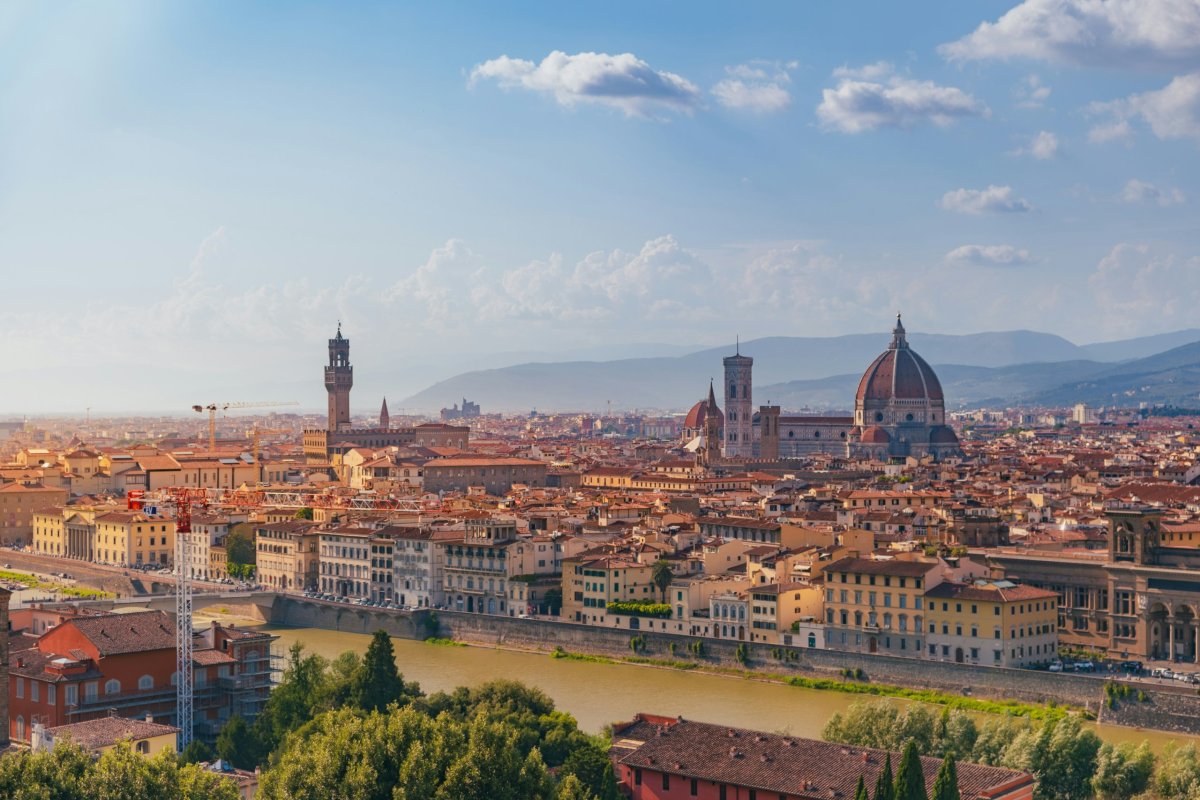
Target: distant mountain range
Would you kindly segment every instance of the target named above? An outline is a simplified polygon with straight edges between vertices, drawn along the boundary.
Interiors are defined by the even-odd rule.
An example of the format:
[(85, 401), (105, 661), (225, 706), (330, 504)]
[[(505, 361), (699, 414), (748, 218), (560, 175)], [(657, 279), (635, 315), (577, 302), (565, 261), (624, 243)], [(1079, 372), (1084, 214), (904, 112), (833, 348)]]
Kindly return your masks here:
[[(1023, 330), (960, 335), (909, 333), (911, 346), (936, 368), (950, 407), (1022, 403), (1063, 405), (1078, 402), (1100, 405), (1168, 402), (1184, 405), (1200, 393), (1200, 330), (1191, 329), (1162, 335), (1080, 346), (1056, 335)], [(467, 372), (439, 382), (403, 401), (404, 408), (435, 410), (465, 396), (482, 404), (485, 411), (527, 411), (605, 410), (611, 400), (612, 409), (685, 409), (706, 394), (709, 379), (720, 380), (723, 357), (735, 351), (732, 345), (680, 355), (598, 361), (534, 362)], [(778, 404), (789, 410), (847, 409), (851, 404), (860, 374), (888, 344), (889, 336), (877, 333), (830, 337), (771, 337), (741, 343), (740, 351), (755, 358), (755, 402)]]

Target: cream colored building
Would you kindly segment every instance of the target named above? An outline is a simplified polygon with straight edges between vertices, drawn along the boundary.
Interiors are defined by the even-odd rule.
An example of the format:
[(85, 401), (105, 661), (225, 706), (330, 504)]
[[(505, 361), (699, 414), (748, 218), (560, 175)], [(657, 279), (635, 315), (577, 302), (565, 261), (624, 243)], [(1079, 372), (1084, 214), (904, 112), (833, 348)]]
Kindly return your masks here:
[(978, 580), (971, 583), (943, 582), (926, 592), (927, 646), (925, 656), (932, 660), (1006, 667), (1023, 667), (1050, 662), (1057, 657), (1058, 639), (1058, 597), (1056, 593), (1007, 581)]
[(315, 522), (293, 520), (260, 524), (255, 527), (256, 570), (258, 583), (280, 591), (299, 591), (317, 588), (319, 534)]
[(176, 523), (171, 518), (135, 511), (113, 511), (96, 516), (95, 531), (94, 559), (100, 563), (135, 566), (145, 564), (170, 565), (173, 560)]

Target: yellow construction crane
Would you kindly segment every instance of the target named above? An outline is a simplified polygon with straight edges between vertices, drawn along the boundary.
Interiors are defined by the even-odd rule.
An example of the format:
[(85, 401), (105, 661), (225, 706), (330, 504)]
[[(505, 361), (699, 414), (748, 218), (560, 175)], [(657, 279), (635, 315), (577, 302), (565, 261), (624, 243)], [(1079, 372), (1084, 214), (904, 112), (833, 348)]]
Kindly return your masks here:
[(295, 401), (279, 401), (275, 402), (238, 402), (212, 403), (205, 405), (193, 405), (192, 410), (198, 413), (209, 412), (209, 436), (210, 452), (215, 451), (215, 426), (216, 414), (218, 410), (223, 412), (230, 409), (267, 408), (300, 405)]
[(260, 437), (263, 435), (275, 435), (288, 434), (292, 433), (292, 429), (279, 429), (259, 428), (256, 423), (251, 432), (253, 447), (253, 456), (254, 462), (259, 470), (260, 479), (261, 481), (262, 471), (260, 460), (261, 447), (260, 446)]

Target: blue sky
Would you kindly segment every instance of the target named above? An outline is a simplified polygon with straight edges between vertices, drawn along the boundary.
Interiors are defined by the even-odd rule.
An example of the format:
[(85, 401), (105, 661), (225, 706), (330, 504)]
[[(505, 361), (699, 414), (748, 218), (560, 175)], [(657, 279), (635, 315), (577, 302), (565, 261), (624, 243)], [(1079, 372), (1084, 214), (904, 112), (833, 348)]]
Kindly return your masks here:
[[(155, 408), (277, 389), (316, 406), (323, 343), (339, 317), (353, 339), (361, 383), (399, 397), (460, 369), (540, 353), (572, 354), (632, 343), (709, 344), (767, 335), (827, 335), (885, 329), (898, 308), (914, 330), (949, 332), (1033, 328), (1085, 342), (1192, 327), (1200, 300), (1200, 6), (1177, 0), (1027, 0), (1022, 3), (548, 3), (544, 4), (12, 3), (0, 7), (0, 259), (6, 286), (0, 321), (15, 378), (0, 389), (0, 409)], [(81, 377), (93, 388), (86, 404), (76, 394)], [(37, 381), (38, 398), (18, 388), (23, 379)]]

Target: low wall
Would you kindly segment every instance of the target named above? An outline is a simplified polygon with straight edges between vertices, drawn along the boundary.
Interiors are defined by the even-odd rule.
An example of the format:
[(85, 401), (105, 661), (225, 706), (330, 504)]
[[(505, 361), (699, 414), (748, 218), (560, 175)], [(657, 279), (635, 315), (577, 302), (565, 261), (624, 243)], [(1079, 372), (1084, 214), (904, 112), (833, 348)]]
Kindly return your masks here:
[[(1098, 677), (978, 666), (808, 648), (746, 643), (746, 670), (816, 677), (839, 677), (842, 669), (861, 669), (871, 682), (930, 689), (988, 699), (1012, 699), (1039, 703), (1051, 701), (1076, 705), (1097, 712), (1103, 699), (1104, 679)], [(437, 617), (440, 633), (461, 640), (546, 650), (561, 646), (569, 651), (618, 657), (631, 655), (630, 638), (638, 634), (646, 643), (639, 655), (652, 658), (695, 660), (715, 666), (743, 667), (736, 657), (738, 642), (703, 638), (704, 657), (697, 659), (686, 648), (698, 638), (665, 633), (607, 628), (546, 620), (526, 620), (439, 610)], [(676, 654), (671, 654), (670, 643), (674, 643)]]
[[(1111, 709), (1106, 704), (1101, 708), (1099, 720), (1106, 723), (1194, 735), (1200, 733), (1200, 698), (1193, 689), (1163, 688), (1147, 685), (1135, 685), (1133, 695), (1116, 701)], [(1139, 700), (1137, 694), (1140, 688), (1144, 699)]]

